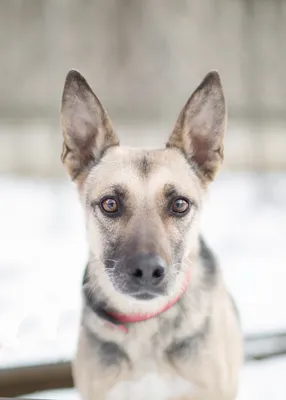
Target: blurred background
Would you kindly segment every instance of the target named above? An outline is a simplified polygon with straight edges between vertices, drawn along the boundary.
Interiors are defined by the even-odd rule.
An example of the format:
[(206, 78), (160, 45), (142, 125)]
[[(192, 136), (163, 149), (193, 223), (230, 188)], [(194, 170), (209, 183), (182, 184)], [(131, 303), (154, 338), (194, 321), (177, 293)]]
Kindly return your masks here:
[(69, 363), (75, 351), (80, 309), (80, 284), (87, 256), (83, 218), (75, 189), (68, 179), (60, 162), (62, 138), (59, 123), (60, 100), (65, 77), (70, 68), (76, 68), (84, 75), (107, 110), (124, 144), (135, 146), (163, 146), (170, 134), (179, 112), (190, 95), (209, 70), (217, 69), (221, 75), (228, 104), (229, 121), (225, 144), (225, 163), (216, 181), (210, 189), (202, 221), (203, 232), (219, 259), (228, 285), (239, 307), (246, 344), (246, 363), (242, 375), (239, 400), (286, 399), (286, 341), (286, 265), (286, 156), (286, 0), (280, 0), (144, 0), (9, 0), (0, 0), (0, 329), (0, 396), (25, 396), (40, 398), (78, 398), (76, 391), (63, 389), (72, 386)]

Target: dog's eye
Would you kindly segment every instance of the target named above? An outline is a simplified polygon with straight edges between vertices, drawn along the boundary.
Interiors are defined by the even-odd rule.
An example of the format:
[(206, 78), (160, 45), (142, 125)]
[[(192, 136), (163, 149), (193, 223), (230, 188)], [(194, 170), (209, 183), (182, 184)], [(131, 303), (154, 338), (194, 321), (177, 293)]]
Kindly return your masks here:
[(107, 213), (117, 213), (119, 209), (119, 206), (117, 201), (113, 198), (104, 198), (106, 199), (102, 200), (101, 205), (102, 210)]
[(177, 215), (182, 215), (186, 214), (189, 209), (190, 205), (189, 201), (183, 198), (178, 198), (172, 202), (170, 210), (172, 214)]

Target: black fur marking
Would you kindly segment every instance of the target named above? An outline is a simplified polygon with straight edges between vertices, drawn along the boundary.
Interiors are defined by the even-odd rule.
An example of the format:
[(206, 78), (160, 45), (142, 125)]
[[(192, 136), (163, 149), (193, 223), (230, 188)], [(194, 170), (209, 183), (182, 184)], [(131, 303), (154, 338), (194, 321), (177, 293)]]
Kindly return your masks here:
[(87, 331), (88, 337), (91, 344), (91, 348), (95, 351), (103, 367), (107, 367), (117, 365), (119, 366), (122, 362), (128, 363), (126, 364), (131, 368), (131, 361), (127, 353), (124, 351), (123, 347), (114, 342), (105, 340), (100, 337), (93, 332)]
[(86, 302), (86, 304), (97, 316), (114, 325), (122, 325), (122, 323), (121, 323), (111, 316), (110, 316), (106, 310), (106, 304), (105, 304), (100, 300), (96, 301), (95, 296), (90, 289), (88, 285), (89, 284), (88, 269), (88, 265), (85, 270), (82, 285), (83, 294)]
[(180, 340), (176, 340), (170, 345), (168, 347), (165, 351), (166, 354), (169, 359), (180, 358), (187, 358), (193, 353), (198, 351), (199, 347), (205, 339), (209, 332), (210, 326), (210, 319), (207, 317), (204, 323), (201, 328), (197, 332), (190, 336), (188, 336)]
[(182, 313), (180, 313), (174, 318), (173, 322), (173, 326), (175, 330), (179, 328), (181, 325), (183, 321), (183, 317)]
[(179, 311), (176, 316), (173, 320), (173, 329), (177, 330), (178, 329), (180, 328), (185, 318), (185, 316), (187, 312), (187, 308), (184, 302), (178, 301), (178, 303), (177, 303), (180, 310)]
[(139, 172), (142, 176), (146, 177), (150, 172), (151, 168), (151, 164), (149, 160), (147, 155), (144, 155), (143, 157), (136, 161)]
[(215, 281), (217, 274), (218, 269), (217, 267), (217, 263), (215, 257), (212, 252), (206, 244), (202, 237), (200, 237), (200, 251), (199, 255), (201, 260), (202, 260), (204, 269), (205, 271), (205, 282), (208, 284), (212, 285)]
[(123, 348), (114, 342), (109, 341), (107, 342), (102, 341), (99, 350), (101, 361), (107, 366), (115, 363), (119, 364), (124, 361), (128, 364), (130, 364), (130, 359), (127, 354), (123, 349)]
[(85, 269), (83, 278), (82, 285), (83, 287), (87, 282), (88, 284), (88, 264)]
[(150, 164), (147, 158), (147, 156), (144, 156), (142, 161), (141, 166), (142, 174), (147, 175), (150, 169)]
[[(103, 339), (93, 332), (86, 326), (86, 331), (88, 339), (91, 343), (91, 347), (96, 353), (103, 367), (107, 367), (116, 365), (119, 366), (122, 362), (126, 362), (130, 368), (131, 366), (131, 362), (129, 357), (122, 347), (116, 343), (111, 341), (107, 341)], [(106, 304), (100, 300), (96, 301), (95, 296), (91, 291), (89, 287), (88, 264), (84, 273), (82, 285), (83, 294), (85, 298), (86, 304), (98, 317), (116, 326), (121, 325), (123, 324), (108, 314), (106, 310)]]

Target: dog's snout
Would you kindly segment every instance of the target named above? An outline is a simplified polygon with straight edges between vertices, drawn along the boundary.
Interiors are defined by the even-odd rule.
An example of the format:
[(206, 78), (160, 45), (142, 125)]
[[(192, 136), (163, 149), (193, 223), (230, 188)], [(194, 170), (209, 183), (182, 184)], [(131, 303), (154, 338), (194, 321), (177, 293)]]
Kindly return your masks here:
[(132, 276), (133, 281), (135, 280), (140, 286), (150, 288), (157, 286), (163, 281), (165, 274), (166, 265), (163, 259), (156, 255), (148, 254), (138, 254), (128, 260), (127, 266), (129, 274)]

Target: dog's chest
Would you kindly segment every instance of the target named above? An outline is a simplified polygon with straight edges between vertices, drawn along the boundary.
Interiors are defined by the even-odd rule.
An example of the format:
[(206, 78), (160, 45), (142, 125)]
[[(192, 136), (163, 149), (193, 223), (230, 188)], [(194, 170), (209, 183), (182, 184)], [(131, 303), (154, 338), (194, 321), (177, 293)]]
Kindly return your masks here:
[(176, 341), (176, 337), (180, 330), (174, 328), (173, 323), (173, 318), (159, 318), (139, 324), (133, 324), (124, 339), (122, 345), (131, 360), (137, 365), (144, 364), (144, 369), (146, 363), (149, 369), (149, 364), (156, 363), (166, 363), (166, 352), (170, 345)]
[(144, 400), (148, 399), (165, 400), (181, 398), (191, 398), (190, 396), (195, 393), (195, 389), (191, 383), (178, 376), (171, 376), (167, 374), (163, 374), (156, 372), (156, 368), (151, 368), (150, 371), (142, 375), (138, 374), (138, 376), (118, 382), (108, 393), (107, 400)]
[(129, 353), (133, 361), (134, 374), (118, 383), (109, 393), (108, 400), (144, 400), (148, 399), (165, 400), (181, 398), (194, 393), (194, 388), (192, 384), (182, 378), (171, 368), (165, 355), (164, 350), (160, 344), (155, 345), (151, 342), (148, 344), (135, 344), (129, 347)]
[[(172, 367), (168, 359), (168, 355), (165, 350), (173, 340), (173, 331), (160, 323), (158, 327), (158, 321), (154, 320), (147, 323), (138, 324), (130, 326), (126, 334), (116, 328), (106, 328), (97, 338), (88, 336), (88, 349), (96, 349), (97, 361), (101, 370), (105, 370), (105, 374), (116, 372), (113, 386), (109, 388), (106, 396), (106, 400), (138, 400), (153, 399), (160, 400), (191, 399), (195, 391), (194, 385), (189, 381), (182, 378)], [(114, 333), (109, 337), (110, 341), (105, 342), (103, 338), (107, 338), (108, 329)]]
[(112, 327), (99, 320), (100, 324), (96, 324), (98, 329), (95, 335), (88, 336), (88, 347), (95, 349), (96, 361), (108, 374), (115, 367), (117, 378), (115, 378), (116, 383), (109, 390), (107, 400), (152, 399), (161, 400), (192, 399), (195, 389), (192, 379), (183, 379), (173, 365), (173, 361), (177, 358), (189, 358), (187, 348), (182, 355), (181, 342), (191, 335), (188, 321), (183, 318), (179, 322), (177, 317), (179, 314), (175, 306), (160, 318), (156, 318), (140, 323), (128, 324), (126, 333), (116, 327)]

